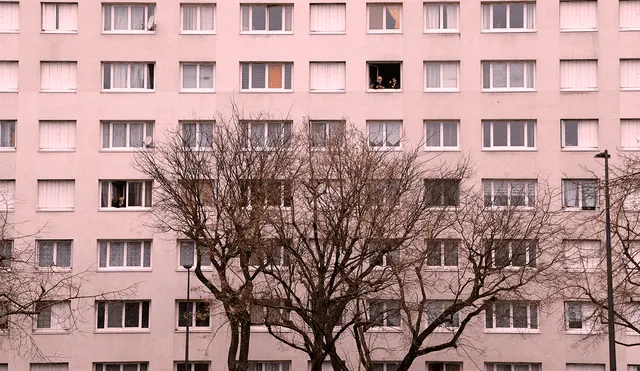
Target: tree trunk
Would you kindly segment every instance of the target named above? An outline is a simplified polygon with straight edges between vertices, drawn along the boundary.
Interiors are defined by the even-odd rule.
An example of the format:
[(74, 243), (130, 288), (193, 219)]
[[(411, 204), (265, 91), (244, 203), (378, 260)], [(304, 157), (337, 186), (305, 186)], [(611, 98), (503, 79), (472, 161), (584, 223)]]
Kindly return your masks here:
[(314, 352), (316, 353), (311, 356), (311, 371), (322, 371), (322, 366), (324, 362), (325, 358), (324, 352), (320, 351), (321, 352)]
[(236, 371), (237, 367), (236, 356), (238, 352), (239, 340), (239, 325), (238, 321), (234, 319), (230, 319), (229, 322), (230, 342), (228, 350), (228, 355), (227, 362), (229, 371)]
[(238, 356), (237, 368), (235, 369), (238, 371), (248, 371), (248, 362), (250, 342), (251, 328), (251, 324), (250, 320), (247, 320), (246, 318), (240, 321), (240, 326), (239, 330), (240, 334), (240, 350)]

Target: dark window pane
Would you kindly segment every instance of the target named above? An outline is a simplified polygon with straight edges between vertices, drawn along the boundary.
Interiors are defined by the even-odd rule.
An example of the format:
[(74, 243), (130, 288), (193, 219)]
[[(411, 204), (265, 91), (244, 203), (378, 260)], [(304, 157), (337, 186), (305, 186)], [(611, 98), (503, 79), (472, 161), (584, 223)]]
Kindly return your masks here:
[(507, 10), (507, 4), (492, 4), (493, 14), (493, 27), (498, 29), (502, 28), (506, 28)]
[(578, 121), (569, 120), (564, 122), (564, 146), (578, 146)]
[(495, 303), (496, 321), (496, 328), (510, 328), (510, 313), (511, 305), (508, 303)]
[(508, 122), (493, 122), (493, 146), (508, 146)]
[(189, 314), (187, 311), (188, 307), (186, 302), (179, 302), (178, 311), (178, 326), (181, 327), (186, 327), (188, 323)]
[(125, 327), (138, 327), (139, 325), (140, 314), (139, 309), (139, 302), (126, 302), (125, 305)]
[(524, 28), (524, 14), (525, 4), (521, 3), (511, 3), (510, 6), (510, 28)]
[(252, 30), (266, 30), (266, 6), (252, 6)]

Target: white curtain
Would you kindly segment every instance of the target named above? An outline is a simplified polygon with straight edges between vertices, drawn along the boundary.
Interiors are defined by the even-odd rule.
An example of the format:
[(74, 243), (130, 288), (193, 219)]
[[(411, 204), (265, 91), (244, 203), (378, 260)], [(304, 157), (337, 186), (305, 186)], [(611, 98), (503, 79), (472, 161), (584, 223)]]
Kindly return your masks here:
[(563, 201), (564, 207), (571, 208), (575, 208), (579, 206), (578, 189), (578, 185), (576, 182), (569, 180), (563, 180)]
[(514, 63), (509, 63), (509, 88), (525, 88), (525, 64), (520, 62), (516, 62)]
[(635, 59), (631, 60), (620, 60), (620, 88), (625, 89), (636, 89), (640, 88), (640, 59)]
[(491, 5), (487, 4), (483, 4), (482, 7), (483, 30), (487, 30), (491, 29)]
[(15, 206), (15, 180), (2, 180), (0, 183), (0, 212), (5, 212), (8, 210), (13, 210)]
[(130, 76), (131, 82), (131, 86), (129, 86), (133, 89), (145, 89), (145, 73), (147, 65), (145, 64), (135, 63), (130, 65), (131, 71)]
[(525, 28), (528, 29), (534, 29), (535, 21), (535, 4), (533, 3), (527, 3), (526, 6), (526, 17), (525, 22), (526, 20)]
[(118, 148), (127, 147), (127, 123), (111, 123), (112, 131), (112, 142), (111, 147)]
[(443, 145), (446, 147), (457, 147), (457, 126), (458, 126), (457, 122), (443, 122)]
[(492, 71), (492, 80), (493, 84), (492, 84), (491, 88), (507, 88), (507, 63), (491, 63)]
[(194, 5), (183, 5), (182, 10), (183, 8), (183, 30), (197, 30), (197, 12), (198, 6)]
[(593, 0), (582, 0), (580, 1), (560, 1), (560, 29), (566, 30), (573, 29), (596, 29), (597, 13), (597, 1)]
[(60, 91), (69, 90), (76, 90), (76, 86), (77, 62), (41, 62), (41, 89), (44, 90)]
[(142, 242), (128, 241), (126, 248), (126, 266), (131, 267), (140, 267), (142, 258)]
[(131, 6), (131, 30), (145, 30), (146, 21), (145, 10), (146, 6), (141, 6), (137, 5), (135, 6)]
[(310, 7), (310, 32), (346, 32), (346, 4), (312, 4)]
[(40, 121), (40, 149), (45, 150), (71, 150), (76, 148), (76, 121)]
[(144, 129), (145, 123), (129, 123), (129, 140), (128, 147), (142, 147), (144, 138)]
[(458, 9), (459, 4), (446, 4), (444, 9), (444, 14), (446, 17), (446, 24), (443, 25), (445, 29), (457, 29), (458, 27), (458, 15), (457, 17)]
[(640, 148), (640, 120), (621, 120), (621, 148)]
[(383, 147), (384, 129), (384, 122), (369, 122), (368, 124), (369, 146), (374, 147)]
[(0, 5), (0, 31), (19, 31), (19, 3), (15, 2), (2, 2)]
[(640, 0), (621, 0), (619, 3), (620, 8), (619, 11), (619, 24), (620, 28), (625, 29), (636, 29), (640, 28)]
[(38, 180), (38, 209), (74, 209), (74, 196), (75, 182), (72, 180)]
[(111, 241), (109, 247), (109, 267), (120, 267), (124, 266), (124, 242), (120, 241)]
[(116, 63), (118, 64), (112, 64), (113, 69), (112, 74), (112, 79), (113, 81), (112, 88), (128, 88), (128, 74), (129, 64)]
[(458, 88), (458, 76), (457, 78), (458, 70), (458, 63), (453, 62), (449, 63), (443, 63), (443, 88)]
[(211, 6), (207, 5), (199, 6), (200, 12), (200, 30), (206, 30), (210, 31), (214, 30), (214, 7), (212, 4)]
[(444, 28), (440, 23), (440, 14), (442, 5), (438, 4), (425, 4), (426, 12), (426, 28), (431, 30), (435, 30), (439, 29)]
[(566, 60), (561, 62), (561, 67), (560, 71), (561, 75), (561, 89), (592, 90), (597, 88), (597, 61), (593, 60)]
[(199, 89), (214, 89), (214, 69), (213, 65), (202, 64), (204, 65), (199, 65)]
[(42, 30), (47, 31), (77, 31), (77, 14), (78, 4), (48, 3), (44, 3), (42, 11)]
[(598, 130), (597, 120), (578, 120), (578, 147), (597, 148)]
[(440, 75), (441, 63), (427, 63), (426, 70), (426, 88), (441, 88), (441, 79)]
[(129, 6), (113, 6), (114, 16), (114, 25), (113, 30), (129, 30), (129, 22), (128, 18), (129, 14)]
[(0, 147), (15, 147), (15, 121), (0, 121)]
[(18, 62), (0, 62), (0, 91), (14, 90), (18, 90)]
[(68, 363), (41, 363), (37, 364), (32, 362), (30, 370), (33, 371), (68, 371)]
[(386, 145), (390, 147), (396, 147), (400, 145), (401, 131), (401, 124), (397, 122), (386, 122)]
[(345, 90), (346, 66), (345, 62), (312, 62), (310, 65), (310, 90)]
[(193, 64), (183, 64), (183, 80), (182, 89), (193, 89), (197, 88), (197, 65)]

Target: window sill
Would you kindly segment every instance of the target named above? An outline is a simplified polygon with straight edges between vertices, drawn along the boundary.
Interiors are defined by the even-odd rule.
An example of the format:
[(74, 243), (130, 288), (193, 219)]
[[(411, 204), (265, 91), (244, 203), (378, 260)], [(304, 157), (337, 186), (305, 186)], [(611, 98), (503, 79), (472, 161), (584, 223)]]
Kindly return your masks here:
[(107, 267), (99, 267), (96, 271), (96, 272), (101, 273), (116, 273), (120, 272), (124, 273), (139, 272), (151, 272), (152, 270), (151, 268), (133, 267), (130, 268), (116, 267), (111, 268)]
[(640, 91), (640, 87), (632, 87), (630, 88), (620, 88), (620, 91), (624, 91), (622, 92), (628, 91), (632, 91), (630, 92), (636, 91)]
[(586, 329), (565, 329), (564, 333), (567, 335), (587, 335), (597, 333), (603, 333), (603, 331), (590, 330)]
[(598, 268), (579, 268), (565, 267), (563, 268), (566, 272), (573, 273), (594, 273), (598, 271)]
[(459, 270), (458, 266), (428, 266), (425, 268), (427, 271), (434, 272), (456, 272)]
[(47, 267), (37, 266), (35, 271), (42, 272), (72, 272), (72, 267), (59, 267), (55, 266)]
[(309, 34), (312, 35), (346, 35), (346, 31), (317, 31), (319, 32), (310, 31)]
[(403, 150), (401, 146), (395, 147), (380, 147), (368, 146), (369, 150), (376, 151), (384, 151), (395, 152), (399, 152)]
[(597, 207), (594, 209), (584, 209), (577, 207), (578, 208), (571, 207), (573, 208), (563, 207), (562, 206), (562, 211), (569, 212), (597, 212), (601, 211)]
[(39, 149), (38, 152), (43, 153), (72, 153), (76, 152), (76, 149)]
[(155, 93), (155, 89), (103, 89), (102, 88), (101, 93), (108, 94), (113, 94), (132, 93), (137, 93), (148, 94)]
[(563, 92), (571, 93), (574, 92), (598, 92), (598, 88), (589, 88), (581, 89), (561, 88), (560, 91)]
[(41, 90), (38, 92), (43, 93), (77, 93), (77, 89), (72, 89), (74, 90)]
[[(189, 326), (189, 332), (192, 333), (207, 333), (212, 331), (212, 327), (199, 327)], [(175, 333), (186, 333), (186, 328), (184, 327), (180, 327), (174, 330)]]
[(538, 150), (535, 148), (527, 148), (505, 147), (488, 147), (490, 148), (483, 147), (481, 152), (535, 152)]
[(125, 207), (121, 208), (109, 207), (102, 207), (97, 210), (100, 212), (145, 212), (151, 210), (151, 207)]
[(285, 93), (293, 93), (293, 89), (242, 89), (241, 88), (240, 93), (247, 93), (249, 94), (262, 93), (280, 94)]
[[(214, 271), (214, 268), (211, 266), (201, 266), (201, 270), (209, 272), (210, 271)], [(175, 269), (176, 272), (186, 272), (188, 271), (181, 266)], [(190, 270), (192, 273), (195, 269), (195, 263)]]
[(100, 153), (135, 153), (142, 150), (148, 150), (153, 148), (153, 146), (149, 146), (151, 147), (132, 147), (110, 148), (102, 148), (97, 151)]
[(484, 93), (527, 93), (536, 92), (536, 89), (526, 88), (488, 88), (490, 89), (483, 88), (482, 91)]
[(346, 90), (313, 90), (311, 88), (309, 92), (313, 94), (342, 94), (346, 93)]
[(41, 30), (41, 34), (78, 34), (78, 30)]
[(640, 31), (640, 28), (619, 28), (619, 31), (622, 32), (635, 32)]
[(447, 333), (451, 334), (456, 332), (459, 328), (458, 327), (454, 328), (450, 328), (438, 326), (437, 328), (433, 330), (433, 333)]
[(369, 333), (401, 333), (403, 329), (399, 326), (375, 326), (366, 331)]
[(562, 146), (561, 151), (568, 152), (595, 152), (600, 151), (596, 148), (591, 148), (593, 147), (588, 148), (584, 147), (563, 147)]
[(462, 150), (458, 147), (428, 147), (424, 149), (427, 152), (459, 152)]
[(41, 329), (33, 329), (32, 334), (35, 335), (69, 335), (71, 332), (71, 330), (61, 330)]
[(460, 31), (457, 29), (426, 29), (422, 31), (425, 34), (439, 34), (444, 35), (448, 34), (455, 35), (459, 35)]
[(372, 89), (368, 88), (367, 91), (369, 93), (402, 93), (402, 88), (398, 89), (384, 88), (386, 89)]
[(216, 93), (215, 89), (201, 89), (203, 90), (195, 89), (181, 89), (180, 92), (182, 94), (214, 94)]
[(106, 35), (155, 35), (157, 31), (150, 31), (138, 30), (132, 31), (120, 30), (118, 31), (102, 31), (101, 34)]
[[(511, 209), (513, 210), (520, 211), (534, 211), (535, 209), (534, 207), (530, 206), (484, 206), (484, 209), (491, 211), (503, 211)], [(506, 267), (504, 268), (508, 268), (510, 267)]]
[(424, 90), (425, 93), (458, 93), (460, 92), (459, 88), (429, 88)]
[(529, 34), (533, 33), (535, 33), (538, 31), (535, 29), (523, 29), (525, 28), (511, 29), (506, 28), (504, 29), (487, 29), (481, 30), (481, 33), (488, 34), (503, 34), (524, 33)]
[(94, 330), (94, 334), (112, 334), (116, 333), (121, 334), (147, 334), (151, 332), (150, 329), (135, 329), (111, 328), (109, 329), (98, 329)]
[[(635, 152), (640, 151), (640, 148), (626, 148), (622, 147), (621, 149), (620, 147), (620, 151), (622, 151)], [(596, 151), (595, 149), (594, 151)]]
[(402, 30), (369, 30), (368, 29), (367, 34), (377, 35), (384, 34), (402, 34)]
[(264, 31), (260, 30), (262, 31), (240, 31), (240, 35), (292, 35), (295, 33), (292, 31)]
[[(253, 333), (268, 333), (269, 329), (265, 326), (257, 325), (252, 325), (249, 330)], [(273, 332), (282, 333), (287, 333), (292, 331), (290, 329), (282, 328), (279, 326), (273, 326), (272, 329)]]
[(18, 89), (5, 89), (7, 90), (0, 89), (0, 93), (18, 93)]
[(598, 31), (597, 27), (596, 29), (560, 29), (560, 32), (563, 33), (569, 33), (586, 32), (596, 32)]
[(541, 331), (538, 329), (531, 329), (521, 328), (523, 329), (515, 328), (493, 328), (491, 329), (484, 329), (484, 333), (487, 334), (541, 334)]
[(49, 209), (43, 209), (39, 208), (35, 211), (40, 212), (74, 212), (75, 210), (75, 208), (63, 208), (57, 209), (53, 208)]
[(19, 32), (19, 30), (0, 30), (0, 34), (18, 34)]
[(182, 30), (180, 34), (183, 35), (216, 35), (216, 31), (215, 30), (195, 31), (186, 31)]
[(18, 150), (15, 148), (0, 148), (0, 152), (6, 152), (8, 153), (12, 152), (16, 152)]

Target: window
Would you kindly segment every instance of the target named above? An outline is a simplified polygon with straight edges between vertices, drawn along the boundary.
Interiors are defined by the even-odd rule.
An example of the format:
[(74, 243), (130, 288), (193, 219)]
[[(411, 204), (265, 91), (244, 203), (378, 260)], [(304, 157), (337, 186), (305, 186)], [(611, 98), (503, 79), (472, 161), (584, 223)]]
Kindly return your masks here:
[[(444, 311), (454, 304), (454, 301), (439, 300), (435, 301), (427, 303), (427, 319), (429, 325), (437, 321)], [(455, 331), (460, 325), (460, 314), (458, 311), (451, 314), (445, 318), (443, 323), (438, 326), (438, 330), (443, 331)]]
[(46, 92), (75, 92), (77, 89), (76, 79), (77, 67), (77, 62), (41, 62), (41, 91)]
[(562, 179), (563, 203), (563, 208), (567, 209), (588, 210), (596, 210), (598, 198), (598, 181), (591, 179)]
[(95, 363), (95, 371), (148, 371), (148, 362), (141, 362), (139, 363)]
[(483, 77), (483, 90), (496, 91), (516, 91), (531, 90), (535, 89), (535, 62), (531, 61), (514, 61), (510, 62), (502, 61), (482, 61)]
[(593, 0), (561, 1), (560, 4), (560, 31), (585, 31), (596, 30), (597, 20), (597, 1)]
[(293, 5), (286, 5), (278, 4), (268, 5), (241, 5), (242, 27), (241, 31), (244, 33), (292, 33), (293, 9)]
[(458, 149), (458, 129), (459, 121), (425, 121), (425, 126), (426, 138), (425, 142), (427, 150), (437, 151), (456, 150)]
[(72, 240), (37, 240), (37, 255), (38, 267), (42, 268), (47, 267), (63, 268), (70, 269), (72, 260)]
[[(197, 258), (196, 256), (197, 250), (193, 241), (179, 241), (179, 266), (182, 267), (185, 265), (192, 265), (194, 268), (197, 264)], [(200, 247), (201, 266), (206, 269), (207, 268), (211, 268), (212, 264), (209, 256), (204, 247)]]
[(488, 31), (516, 31), (521, 32), (527, 30), (535, 30), (535, 2), (497, 2), (495, 3), (482, 3), (483, 30)]
[(598, 145), (598, 120), (562, 120), (562, 147), (565, 149), (596, 149)]
[(42, 3), (42, 31), (47, 32), (77, 32), (78, 28), (78, 3)]
[(523, 150), (535, 148), (535, 121), (531, 120), (496, 121), (482, 120), (483, 132), (483, 149), (506, 150)]
[(288, 147), (290, 144), (292, 125), (292, 121), (269, 121), (245, 121), (241, 122), (241, 127), (246, 135), (247, 141), (244, 145), (253, 149), (273, 149), (277, 148)]
[(11, 268), (12, 264), (13, 240), (0, 240), (0, 270), (5, 269)]
[(38, 210), (45, 211), (70, 211), (74, 209), (75, 205), (75, 180), (38, 180)]
[(346, 88), (345, 86), (346, 82), (346, 62), (310, 62), (310, 90), (313, 92), (344, 92)]
[(369, 263), (372, 265), (381, 267), (390, 266), (400, 261), (400, 255), (399, 246), (402, 242), (397, 240), (389, 239), (378, 239), (376, 240), (372, 240), (368, 242)]
[(18, 32), (19, 28), (19, 2), (0, 2), (0, 33), (11, 32)]
[(100, 180), (101, 194), (101, 208), (147, 208), (152, 206), (152, 181), (140, 180)]
[(460, 179), (425, 179), (424, 183), (425, 185), (425, 201), (428, 206), (439, 206), (443, 207), (448, 206), (459, 206)]
[(600, 254), (601, 246), (600, 241), (596, 240), (563, 240), (565, 264), (565, 268), (575, 270), (590, 270), (598, 268), (601, 258), (601, 252)]
[(250, 361), (248, 365), (248, 371), (290, 371), (290, 361), (278, 361), (260, 362), (256, 362)]
[[(428, 371), (461, 371), (461, 364), (459, 363), (447, 363), (435, 362), (433, 363), (428, 363)], [(489, 370), (486, 371), (493, 371), (493, 369)]]
[(99, 240), (99, 270), (136, 270), (150, 268), (151, 258), (151, 241), (119, 240)]
[(345, 33), (346, 31), (346, 4), (342, 3), (338, 4), (323, 3), (321, 4), (310, 4), (310, 32), (318, 34)]
[(622, 119), (620, 123), (621, 141), (621, 145), (622, 149), (640, 149), (640, 119)]
[(15, 135), (15, 131), (16, 121), (6, 121), (0, 120), (0, 150), (5, 149), (15, 149), (16, 145)]
[(181, 91), (190, 92), (199, 92), (197, 91), (211, 92), (215, 91), (214, 76), (214, 63), (185, 63), (181, 63), (181, 74), (182, 78)]
[(540, 364), (532, 363), (516, 363), (512, 364), (502, 363), (486, 363), (486, 371), (540, 371)]
[(309, 122), (310, 129), (311, 146), (317, 148), (324, 148), (330, 146), (337, 146), (341, 145), (343, 136), (346, 130), (346, 123), (342, 120), (313, 120)]
[(202, 148), (212, 148), (213, 134), (214, 122), (206, 122), (181, 122), (181, 133), (183, 142), (186, 147), (199, 149)]
[(487, 254), (487, 265), (498, 268), (513, 267), (536, 267), (537, 256), (538, 254), (537, 240), (485, 240), (485, 250)]
[(68, 371), (69, 367), (68, 368), (68, 363), (32, 363), (30, 366), (30, 371)]
[[(9, 329), (9, 321), (11, 306), (9, 300), (0, 300), (0, 334), (5, 331)], [(6, 364), (0, 364), (0, 371), (7, 371)], [(3, 370), (2, 366), (6, 367)], [(0, 266), (2, 266), (1, 262)]]
[(106, 32), (121, 33), (147, 33), (155, 30), (155, 18), (154, 16), (155, 4), (130, 4), (121, 3), (117, 4), (103, 4), (104, 26), (103, 30)]
[(510, 180), (488, 179), (483, 179), (484, 203), (486, 207), (535, 207), (536, 185), (536, 180)]
[[(14, 92), (18, 90), (18, 62), (14, 61), (0, 61), (0, 92)], [(3, 4), (4, 3), (0, 3), (0, 15)], [(0, 19), (0, 25), (1, 23), (1, 17)]]
[(379, 92), (384, 89), (387, 92), (399, 92), (401, 88), (402, 76), (401, 77), (402, 63), (400, 62), (367, 62), (367, 64), (369, 75), (369, 82), (368, 89)]
[(278, 91), (292, 90), (292, 69), (293, 63), (241, 63), (241, 76), (242, 74), (241, 90), (257, 90)]
[(293, 201), (292, 198), (292, 187), (293, 185), (291, 180), (246, 180), (241, 185), (242, 205), (245, 206), (265, 205), (269, 207), (291, 207)]
[(400, 305), (398, 301), (390, 300), (375, 300), (369, 302), (369, 319), (373, 324), (374, 326), (381, 327), (400, 327), (401, 323)]
[(154, 126), (154, 122), (102, 122), (102, 149), (115, 150), (121, 149), (122, 150), (152, 146), (153, 142)]
[(40, 151), (72, 151), (76, 149), (76, 121), (40, 121)]
[(65, 301), (60, 302), (46, 301), (40, 301), (36, 302), (34, 310), (36, 312), (34, 324), (34, 331), (50, 330), (51, 331), (68, 331), (72, 328), (73, 324), (70, 301)]
[(458, 23), (459, 21), (458, 16), (460, 3), (425, 3), (424, 7), (425, 9), (425, 32), (433, 32), (435, 33), (440, 32), (445, 33), (454, 32), (458, 32)]
[(285, 304), (281, 301), (276, 299), (268, 299), (264, 300), (259, 300), (258, 303), (252, 303), (250, 317), (251, 315), (251, 326), (263, 326), (267, 324), (277, 324), (289, 320), (290, 314), (287, 310), (280, 308)]
[(620, 88), (623, 90), (636, 90), (640, 89), (640, 59), (624, 59), (620, 61)]
[(196, 300), (188, 303), (185, 301), (177, 301), (177, 329), (182, 329), (186, 328), (187, 324), (191, 327), (198, 328), (210, 328), (210, 306), (209, 302)]
[(621, 30), (635, 30), (640, 29), (640, 0), (619, 0), (619, 26)]
[(215, 33), (215, 4), (181, 4), (182, 22), (182, 33), (206, 33), (211, 34)]
[[(203, 362), (193, 362), (189, 361), (189, 367), (186, 371), (209, 371), (209, 363)], [(182, 362), (177, 362), (175, 363), (176, 367), (175, 370), (178, 371), (185, 371), (185, 367), (184, 361), (180, 361)]]
[(367, 5), (368, 11), (368, 28), (369, 32), (399, 33), (401, 32), (402, 4), (388, 4), (372, 3)]
[(129, 329), (133, 330), (140, 329), (149, 329), (149, 311), (150, 301), (96, 301), (97, 313), (97, 329)]
[(285, 243), (274, 239), (262, 239), (260, 248), (253, 249), (250, 258), (250, 264), (254, 266), (269, 265), (272, 267), (277, 267), (288, 266), (290, 263), (290, 255), (288, 254), (285, 246), (282, 245)]
[(378, 362), (375, 361), (371, 362), (371, 366), (372, 366), (374, 371), (396, 371), (397, 367), (399, 366), (399, 362)]
[(367, 123), (369, 147), (379, 149), (400, 148), (401, 144), (402, 121), (368, 121)]
[(155, 63), (103, 63), (103, 90), (118, 91), (145, 91), (154, 89), (154, 81)]
[(629, 190), (627, 194), (622, 196), (623, 198), (623, 210), (627, 212), (636, 212), (640, 211), (640, 191), (638, 191), (638, 184), (636, 183), (633, 188)]
[(598, 86), (597, 67), (597, 60), (561, 60), (560, 64), (561, 90), (568, 91), (580, 91), (597, 90)]
[(566, 371), (604, 371), (605, 369), (605, 365), (603, 364), (567, 364), (566, 367)]
[(431, 239), (425, 241), (427, 249), (426, 259), (427, 257), (427, 265), (430, 267), (457, 267), (458, 263), (458, 252), (460, 241), (455, 239)]
[(15, 206), (15, 180), (0, 180), (0, 214), (10, 211), (14, 210)]
[(485, 323), (487, 329), (496, 329), (503, 330), (507, 329), (528, 330), (538, 330), (538, 307), (537, 303), (520, 301), (497, 301), (488, 305), (485, 310)]
[(599, 319), (600, 314), (598, 308), (592, 303), (580, 301), (567, 301), (564, 303), (565, 307), (565, 330), (570, 333), (572, 332), (579, 333), (586, 333), (594, 330), (600, 318)]
[(425, 76), (426, 80), (425, 91), (459, 91), (458, 78), (459, 62), (425, 62), (425, 67), (426, 71)]

